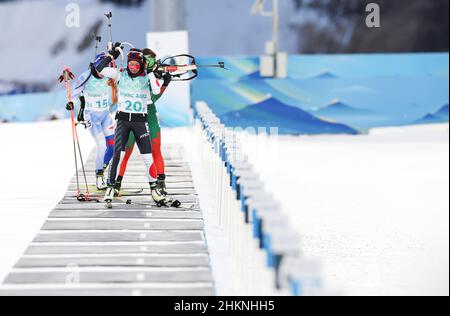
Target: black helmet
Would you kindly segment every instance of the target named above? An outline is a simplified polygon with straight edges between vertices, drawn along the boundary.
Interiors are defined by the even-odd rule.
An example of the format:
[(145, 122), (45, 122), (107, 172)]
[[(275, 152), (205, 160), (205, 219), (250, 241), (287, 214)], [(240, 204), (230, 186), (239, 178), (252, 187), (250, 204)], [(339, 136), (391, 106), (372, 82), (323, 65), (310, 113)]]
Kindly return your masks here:
[[(144, 72), (145, 74), (145, 69), (144, 56), (142, 51), (138, 49), (134, 48), (129, 51), (129, 52), (127, 56), (127, 71), (130, 77), (136, 77), (141, 76)], [(138, 73), (134, 74), (132, 74), (128, 67), (128, 63), (131, 61), (136, 61), (140, 64), (140, 69)]]

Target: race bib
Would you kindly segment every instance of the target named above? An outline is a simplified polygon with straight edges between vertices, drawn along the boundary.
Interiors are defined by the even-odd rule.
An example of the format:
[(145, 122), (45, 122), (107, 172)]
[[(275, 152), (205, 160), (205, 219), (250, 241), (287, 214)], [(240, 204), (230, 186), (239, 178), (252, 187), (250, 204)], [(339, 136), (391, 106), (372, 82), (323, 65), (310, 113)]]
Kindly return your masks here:
[(97, 95), (85, 94), (86, 106), (87, 109), (92, 110), (97, 110), (102, 111), (107, 109), (109, 105), (109, 95)]
[(106, 79), (98, 79), (91, 77), (84, 90), (84, 95), (86, 102), (86, 109), (94, 111), (103, 111), (109, 108), (110, 100), (110, 87)]
[(119, 110), (123, 112), (132, 113), (142, 113), (147, 114), (147, 104), (148, 94), (144, 92), (138, 93), (120, 92), (119, 101)]
[(119, 111), (128, 113), (139, 114), (147, 114), (147, 105), (150, 98), (150, 93), (148, 77), (144, 76), (133, 78), (130, 77), (127, 72), (123, 72), (119, 81)]

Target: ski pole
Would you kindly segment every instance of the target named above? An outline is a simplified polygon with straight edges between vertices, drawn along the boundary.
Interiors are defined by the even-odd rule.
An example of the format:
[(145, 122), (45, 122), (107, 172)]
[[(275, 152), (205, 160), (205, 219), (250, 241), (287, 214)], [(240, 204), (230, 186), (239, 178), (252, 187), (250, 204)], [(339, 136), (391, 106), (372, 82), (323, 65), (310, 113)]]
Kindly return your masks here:
[[(89, 198), (90, 194), (87, 179), (86, 172), (82, 155), (81, 147), (80, 144), (76, 127), (76, 124), (75, 126), (75, 134), (77, 142), (79, 154), (84, 178), (86, 188), (87, 198)], [(84, 200), (82, 195), (79, 196)], [(74, 115), (73, 116), (74, 118)]]
[(117, 50), (120, 52), (122, 64), (122, 69), (124, 66), (124, 55), (123, 51), (121, 47), (116, 47), (116, 51)]
[[(79, 177), (78, 170), (78, 165), (76, 149), (75, 130), (74, 110), (72, 108), (70, 112), (71, 114), (72, 135), (73, 143), (74, 157), (76, 173), (77, 191), (77, 197), (80, 193)], [(60, 77), (59, 80), (60, 82), (64, 81), (68, 102), (71, 102), (72, 97), (71, 96), (71, 91), (70, 82), (74, 77), (72, 73), (71, 74), (70, 69), (64, 66), (63, 73)]]
[[(85, 201), (89, 199), (90, 194), (88, 185), (87, 180), (81, 148), (77, 131), (76, 127), (74, 110), (72, 107), (71, 111), (72, 134), (73, 140), (74, 154), (76, 171), (77, 185), (77, 199), (80, 201)], [(63, 74), (59, 78), (60, 82), (64, 81), (65, 83), (67, 98), (70, 103), (72, 98), (71, 91), (70, 80), (74, 80), (74, 76), (69, 68), (64, 66)], [(76, 150), (78, 146), (78, 151), (80, 158), (83, 173), (86, 187), (86, 196), (81, 193), (79, 182), (79, 176), (78, 167), (77, 154)]]
[(122, 61), (122, 67), (124, 67), (124, 60), (123, 45), (126, 45), (130, 47), (130, 48), (134, 48), (136, 47), (132, 44), (128, 42), (122, 42), (120, 47), (115, 48), (120, 52)]
[(110, 41), (108, 42), (108, 46), (107, 46), (110, 51), (113, 49), (112, 34), (112, 25), (111, 20), (112, 16), (112, 12), (110, 12), (106, 14), (105, 15), (108, 20), (109, 37)]
[(122, 68), (124, 65), (124, 59), (125, 55), (124, 57), (123, 46), (126, 45), (130, 47), (130, 48), (134, 48), (136, 47), (132, 44), (128, 42), (122, 42), (120, 47), (115, 48), (120, 52), (122, 61)]
[(132, 44), (128, 42), (122, 42), (121, 45), (126, 45), (130, 47), (130, 48), (134, 48), (136, 47)]
[[(87, 179), (86, 172), (85, 168), (80, 144), (76, 126), (75, 122), (75, 118), (74, 111), (72, 108), (71, 113), (73, 128), (80, 158), (81, 165), (85, 183), (86, 189), (87, 198), (89, 198), (90, 193), (89, 191)], [(78, 199), (84, 200), (84, 196), (80, 193)], [(69, 94), (70, 92), (70, 84), (69, 86)], [(77, 173), (78, 175), (78, 171), (77, 169)]]
[[(108, 50), (111, 51), (113, 50), (113, 46), (112, 29), (112, 21), (111, 23), (112, 16), (112, 12), (110, 12), (106, 14), (105, 15), (108, 20), (109, 37), (109, 41), (107, 45)], [(124, 58), (123, 51), (119, 46), (118, 48), (115, 48), (120, 52), (122, 60), (122, 68), (124, 63)], [(125, 43), (127, 44), (131, 46), (133, 46), (129, 43)]]
[(93, 34), (96, 42), (95, 49), (95, 54), (94, 58), (96, 57), (98, 53), (99, 43), (101, 43), (101, 38), (102, 40), (101, 36), (97, 36), (95, 33)]

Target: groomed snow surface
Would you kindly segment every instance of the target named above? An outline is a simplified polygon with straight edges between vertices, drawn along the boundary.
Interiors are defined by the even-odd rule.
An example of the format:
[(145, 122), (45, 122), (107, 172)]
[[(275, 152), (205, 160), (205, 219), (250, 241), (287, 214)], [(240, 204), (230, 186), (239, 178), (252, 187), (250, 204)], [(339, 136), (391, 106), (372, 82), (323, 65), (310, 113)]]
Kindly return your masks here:
[(323, 259), (324, 266), (324, 280), (331, 288), (343, 290), (347, 295), (449, 295), (449, 124), (437, 125), (375, 129), (367, 136), (279, 137), (279, 141), (262, 136), (244, 136), (244, 148), (265, 182), (269, 191), (273, 192), (281, 202), (293, 225), (303, 236), (303, 249), (305, 256)]
[[(439, 125), (377, 129), (364, 136), (279, 137), (245, 136), (243, 140), (250, 159), (261, 174), (269, 189), (281, 201), (294, 226), (303, 236), (303, 249), (305, 256), (322, 259), (324, 266), (324, 280), (329, 287), (342, 290), (350, 295), (449, 295), (449, 125)], [(0, 166), (3, 179), (0, 183), (0, 279), (3, 279), (38, 231), (48, 214), (63, 195), (74, 171), (70, 125), (69, 120), (55, 122), (24, 124), (0, 124), (0, 137), (4, 151), (0, 159)], [(163, 130), (164, 142), (191, 144), (189, 129)], [(86, 157), (94, 145), (88, 133), (82, 130), (80, 134), (83, 150)], [(220, 265), (214, 265), (220, 258), (212, 257), (215, 275), (226, 273)]]
[[(0, 124), (0, 137), (2, 148), (2, 154), (0, 160), (0, 172), (2, 179), (0, 187), (0, 283), (24, 252), (28, 244), (40, 229), (49, 213), (62, 198), (75, 172), (71, 126), (70, 120), (52, 122)], [(85, 159), (94, 147), (94, 143), (89, 134), (81, 130), (79, 134)]]

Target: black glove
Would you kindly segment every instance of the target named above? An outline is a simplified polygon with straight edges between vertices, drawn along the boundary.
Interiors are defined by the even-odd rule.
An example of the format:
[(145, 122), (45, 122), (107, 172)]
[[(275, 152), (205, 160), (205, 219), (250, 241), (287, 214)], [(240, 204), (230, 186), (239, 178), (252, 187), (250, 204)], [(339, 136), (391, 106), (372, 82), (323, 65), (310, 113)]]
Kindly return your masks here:
[(114, 60), (116, 60), (120, 55), (120, 51), (118, 50), (116, 50), (116, 48), (120, 48), (123, 49), (123, 47), (121, 43), (117, 42), (113, 45), (113, 47), (111, 51), (109, 51), (109, 53), (112, 57), (113, 55)]
[(162, 77), (164, 81), (163, 83), (164, 84), (162, 85), (167, 87), (170, 83), (172, 81), (172, 77), (169, 73), (165, 73)]
[(119, 51), (114, 49), (114, 50), (109, 51), (109, 54), (112, 56), (114, 60), (117, 60), (119, 58), (120, 54), (120, 52)]
[(159, 80), (163, 78), (163, 74), (162, 71), (158, 70), (154, 70), (156, 71), (153, 71), (155, 78)]
[(71, 111), (74, 109), (74, 105), (72, 101), (68, 102), (66, 106), (66, 110)]

